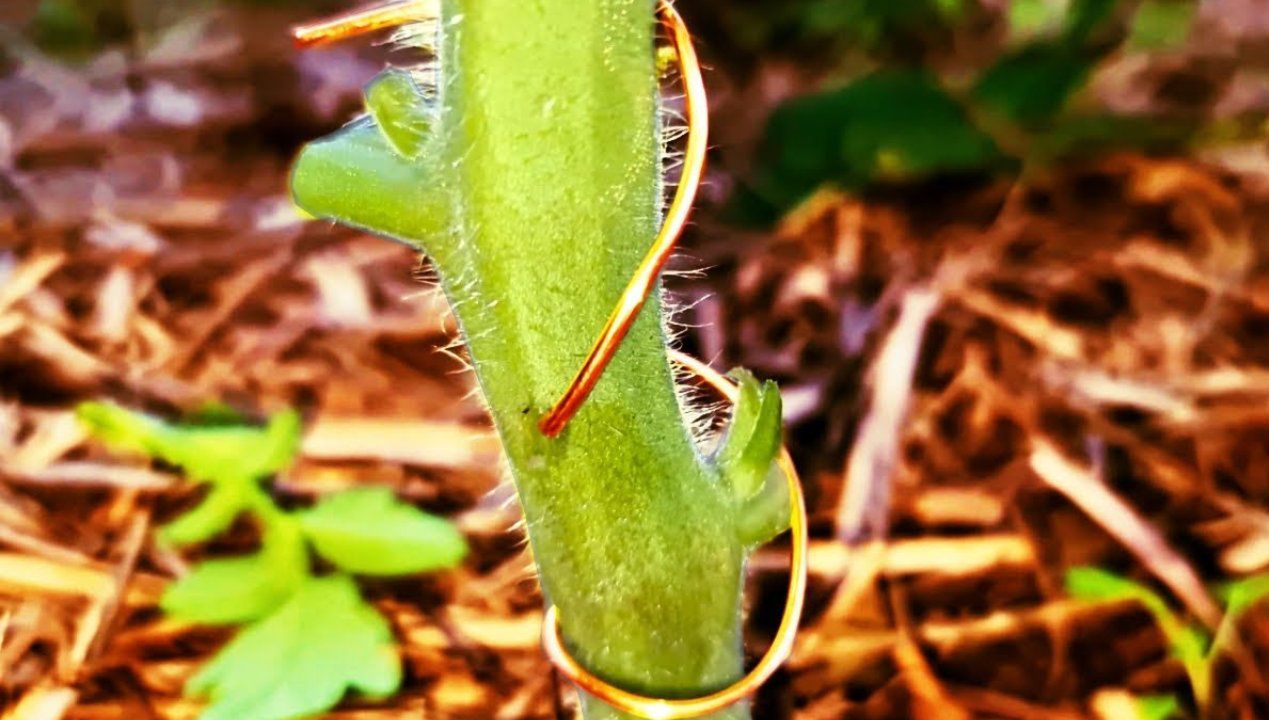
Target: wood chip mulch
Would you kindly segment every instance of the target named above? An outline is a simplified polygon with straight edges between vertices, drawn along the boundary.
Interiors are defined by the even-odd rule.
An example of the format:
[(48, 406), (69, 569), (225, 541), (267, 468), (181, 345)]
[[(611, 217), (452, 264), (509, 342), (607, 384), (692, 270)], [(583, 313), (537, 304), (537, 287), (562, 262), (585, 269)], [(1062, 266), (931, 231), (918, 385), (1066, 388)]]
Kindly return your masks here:
[[(756, 699), (755, 716), (766, 719), (1120, 718), (1129, 694), (1188, 693), (1185, 677), (1147, 614), (1135, 604), (1084, 605), (1063, 594), (1062, 572), (1093, 563), (1153, 584), (1187, 616), (1212, 624), (1221, 612), (1209, 585), (1269, 568), (1269, 185), (1261, 175), (1186, 160), (1115, 156), (1054, 172), (1031, 183), (889, 192), (865, 199), (824, 192), (788, 218), (775, 237), (745, 237), (723, 229), (694, 244), (708, 277), (675, 280), (688, 347), (721, 367), (740, 363), (783, 384), (795, 457), (806, 478), (813, 517), (811, 602), (793, 659)], [(302, 459), (274, 485), (283, 502), (302, 504), (327, 491), (358, 484), (386, 485), (428, 510), (453, 516), (473, 543), (472, 557), (455, 573), (368, 584), (368, 595), (393, 622), (407, 663), (406, 687), (390, 701), (348, 701), (329, 718), (567, 718), (571, 701), (537, 648), (542, 606), (495, 440), (455, 348), (454, 321), (413, 250), (298, 216), (286, 197), (286, 168), (297, 146), (348, 119), (383, 55), (341, 48), (297, 55), (285, 45), (286, 12), (256, 9), (201, 18), (143, 53), (109, 52), (71, 71), (23, 47), (6, 48), (0, 67), (0, 718), (12, 719), (196, 718), (200, 705), (181, 696), (182, 682), (226, 640), (226, 632), (165, 621), (155, 606), (163, 587), (194, 561), (153, 544), (150, 531), (198, 499), (166, 469), (113, 456), (87, 441), (70, 412), (79, 400), (104, 398), (174, 417), (218, 400), (257, 417), (292, 406), (306, 417)], [(1212, 718), (1269, 718), (1269, 614), (1263, 606), (1240, 623), (1241, 648), (1218, 664)], [(782, 605), (787, 553), (778, 546), (756, 554), (750, 578), (750, 648), (760, 653)], [(241, 549), (255, 540), (243, 526), (205, 553)]]

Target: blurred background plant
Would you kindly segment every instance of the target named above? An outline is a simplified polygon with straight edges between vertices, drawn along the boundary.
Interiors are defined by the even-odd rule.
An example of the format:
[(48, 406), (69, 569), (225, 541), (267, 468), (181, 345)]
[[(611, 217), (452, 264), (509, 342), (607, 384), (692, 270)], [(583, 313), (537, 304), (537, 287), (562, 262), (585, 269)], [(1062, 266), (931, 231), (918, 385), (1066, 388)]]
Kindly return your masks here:
[[(293, 463), (300, 446), (300, 418), (294, 411), (279, 412), (262, 429), (216, 404), (180, 424), (173, 424), (108, 403), (88, 402), (77, 407), (77, 415), (91, 434), (117, 452), (137, 454), (178, 467), (192, 482), (209, 486), (201, 502), (161, 528), (157, 535), (163, 544), (182, 549), (204, 544), (231, 529), (243, 514), (251, 518), (261, 539), (256, 553), (202, 561), (166, 589), (159, 606), (175, 620), (193, 623), (241, 626), (241, 632), (185, 684), (188, 694), (210, 698), (201, 720), (283, 720), (312, 716), (334, 707), (350, 689), (380, 700), (399, 690), (403, 670), (387, 619), (362, 599), (351, 576), (394, 577), (456, 567), (468, 551), (463, 537), (452, 524), (396, 499), (389, 488), (358, 488), (328, 495), (309, 509), (283, 510), (260, 484)], [(314, 574), (310, 550), (334, 571)]]
[[(1182, 0), (1019, 0), (1015, 3), (966, 0), (802, 0), (782, 3), (746, 2), (705, 3), (693, 11), (715, 51), (743, 66), (762, 59), (797, 57), (799, 67), (816, 67), (810, 89), (780, 103), (767, 120), (750, 167), (734, 200), (737, 218), (769, 224), (824, 185), (850, 190), (957, 175), (965, 179), (1038, 171), (1054, 162), (1114, 151), (1179, 152), (1195, 146), (1253, 140), (1261, 135), (1266, 117), (1263, 107), (1227, 109), (1206, 115), (1201, 106), (1218, 89), (1192, 86), (1229, 80), (1233, 67), (1212, 67), (1208, 78), (1176, 79), (1178, 98), (1131, 105), (1126, 97), (1106, 97), (1125, 72), (1155, 57), (1179, 57), (1193, 37), (1214, 34), (1215, 9), (1200, 17), (1198, 3)], [(1263, 68), (1253, 57), (1225, 58), (1223, 65), (1250, 64), (1253, 78), (1263, 80)]]

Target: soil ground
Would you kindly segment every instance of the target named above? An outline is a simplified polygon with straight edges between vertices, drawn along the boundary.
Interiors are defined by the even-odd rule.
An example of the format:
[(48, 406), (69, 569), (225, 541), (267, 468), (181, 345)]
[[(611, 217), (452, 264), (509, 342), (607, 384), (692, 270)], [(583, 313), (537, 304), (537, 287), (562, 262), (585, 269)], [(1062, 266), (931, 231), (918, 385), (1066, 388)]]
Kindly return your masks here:
[[(1007, 180), (884, 190), (861, 198), (824, 191), (769, 233), (736, 232), (703, 214), (682, 266), (706, 273), (670, 279), (687, 348), (722, 368), (740, 364), (781, 382), (812, 513), (812, 594), (794, 657), (754, 701), (760, 719), (1125, 718), (1131, 695), (1175, 694), (1192, 703), (1187, 677), (1149, 615), (1137, 602), (1087, 603), (1068, 598), (1061, 578), (1074, 565), (1100, 565), (1156, 587), (1184, 618), (1219, 622), (1211, 585), (1269, 568), (1269, 188), (1263, 168), (1121, 154), (1050, 170), (1024, 186)], [(499, 449), (461, 362), (447, 354), (456, 331), (443, 299), (414, 250), (299, 216), (286, 198), (287, 165), (299, 146), (355, 114), (360, 87), (383, 63), (382, 47), (294, 52), (285, 37), (295, 12), (251, 8), (188, 23), (142, 52), (108, 51), (71, 70), (17, 44), (0, 56), (0, 700), (4, 719), (195, 718), (200, 705), (180, 695), (183, 681), (226, 640), (226, 632), (165, 621), (155, 604), (165, 585), (199, 557), (176, 555), (151, 542), (150, 531), (196, 501), (198, 493), (164, 468), (113, 456), (87, 441), (70, 412), (76, 401), (105, 398), (173, 417), (218, 400), (257, 417), (288, 406), (302, 410), (307, 430), (300, 462), (276, 480), (274, 493), (290, 505), (353, 485), (387, 485), (422, 508), (454, 517), (474, 546), (469, 560), (452, 574), (369, 583), (368, 595), (393, 622), (408, 666), (405, 689), (389, 702), (348, 701), (329, 718), (566, 718), (574, 702), (538, 649), (541, 605), (511, 489), (501, 482)], [(1237, 642), (1216, 665), (1211, 718), (1269, 718), (1269, 606), (1241, 618)], [(782, 606), (788, 555), (778, 543), (752, 562), (748, 643), (755, 655), (765, 647)], [(245, 524), (200, 553), (212, 556), (251, 547), (256, 533)], [(719, 112), (722, 138), (746, 138), (747, 116)]]

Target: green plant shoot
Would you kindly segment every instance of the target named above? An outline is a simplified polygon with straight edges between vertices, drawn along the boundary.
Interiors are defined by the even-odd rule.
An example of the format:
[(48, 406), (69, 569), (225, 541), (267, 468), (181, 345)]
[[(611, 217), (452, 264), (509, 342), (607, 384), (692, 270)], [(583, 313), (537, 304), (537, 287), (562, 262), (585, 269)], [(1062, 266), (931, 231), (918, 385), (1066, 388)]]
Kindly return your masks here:
[[(260, 548), (251, 555), (206, 560), (166, 589), (160, 607), (176, 619), (212, 625), (243, 624), (242, 631), (187, 683), (187, 692), (211, 699), (201, 720), (287, 720), (312, 716), (335, 706), (349, 689), (374, 698), (393, 694), (401, 684), (402, 668), (387, 621), (361, 598), (351, 575), (406, 575), (456, 566), (467, 552), (464, 537), (449, 523), (399, 501), (385, 488), (354, 489), (330, 495), (309, 509), (287, 512), (277, 506), (260, 482), (290, 465), (298, 449), (301, 421), (292, 410), (276, 414), (263, 429), (240, 423), (175, 425), (110, 404), (90, 402), (78, 407), (78, 416), (93, 435), (118, 451), (137, 453), (177, 466), (193, 481), (208, 486), (203, 501), (159, 530), (160, 540), (179, 547), (205, 542), (228, 529), (242, 515), (255, 521), (262, 537)], [(312, 552), (337, 570), (320, 576), (311, 569)]]
[[(1269, 596), (1269, 574), (1256, 575), (1231, 582), (1219, 588), (1217, 593), (1225, 602), (1225, 611), (1214, 636), (1210, 638), (1201, 627), (1180, 617), (1158, 593), (1141, 583), (1097, 567), (1075, 567), (1067, 571), (1066, 587), (1069, 594), (1078, 599), (1104, 602), (1130, 600), (1140, 603), (1152, 616), (1167, 641), (1170, 654), (1184, 666), (1200, 714), (1205, 713), (1212, 699), (1212, 668), (1219, 655), (1234, 642), (1237, 623), (1244, 613), (1261, 600)], [(1138, 699), (1139, 713), (1145, 718), (1167, 718), (1178, 714), (1178, 702), (1170, 696), (1157, 696)]]
[[(661, 302), (652, 296), (590, 399), (559, 438), (545, 438), (536, 423), (567, 385), (657, 230), (662, 202), (662, 148), (652, 0), (443, 0), (437, 28), (440, 66), (435, 78), (389, 70), (367, 88), (367, 117), (304, 149), (295, 169), (292, 188), (297, 205), (315, 217), (329, 218), (413, 244), (432, 259), (461, 326), (476, 375), (506, 451), (545, 595), (558, 609), (570, 650), (585, 668), (629, 690), (664, 697), (691, 697), (727, 686), (742, 674), (741, 609), (742, 570), (747, 551), (787, 526), (788, 501), (771, 470), (780, 435), (778, 392), (747, 377), (727, 442), (718, 457), (705, 458), (684, 419), (668, 361)], [(585, 697), (587, 718), (619, 717), (617, 712)], [(735, 706), (721, 716), (747, 718), (747, 708)]]

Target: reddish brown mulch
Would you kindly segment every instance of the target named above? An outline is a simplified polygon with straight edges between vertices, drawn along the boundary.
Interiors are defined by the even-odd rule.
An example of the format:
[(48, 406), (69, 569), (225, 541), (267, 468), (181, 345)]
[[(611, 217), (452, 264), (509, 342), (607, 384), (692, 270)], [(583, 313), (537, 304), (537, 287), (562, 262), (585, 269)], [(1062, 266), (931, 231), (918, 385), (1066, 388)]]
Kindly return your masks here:
[[(788, 218), (774, 238), (710, 229), (691, 251), (710, 267), (705, 279), (674, 280), (690, 347), (720, 367), (738, 363), (783, 383), (796, 459), (805, 474), (814, 517), (811, 604), (794, 658), (756, 700), (758, 718), (1121, 718), (1125, 695), (1189, 691), (1148, 615), (1134, 604), (1082, 605), (1062, 593), (1064, 569), (1099, 563), (1155, 585), (1183, 612), (1212, 619), (1208, 584), (1269, 567), (1269, 212), (1263, 180), (1190, 161), (1122, 156), (1056, 170), (1024, 189), (1005, 184), (886, 192), (866, 200), (825, 192)], [(286, 503), (354, 484), (385, 484), (425, 508), (455, 517), (475, 549), (459, 572), (369, 585), (369, 596), (393, 620), (409, 667), (404, 691), (386, 703), (350, 702), (330, 717), (550, 718), (570, 702), (538, 651), (540, 601), (494, 441), (463, 366), (443, 351), (455, 341), (452, 319), (411, 249), (298, 217), (284, 194), (289, 155), (354, 112), (360, 86), (383, 62), (374, 52), (333, 49), (297, 56), (285, 43), (286, 13), (256, 10), (186, 27), (156, 51), (106, 54), (73, 71), (13, 49), (0, 62), (0, 701), (5, 718), (194, 718), (199, 706), (179, 693), (184, 679), (224, 641), (226, 633), (164, 621), (154, 605), (164, 585), (192, 562), (150, 542), (149, 530), (195, 500), (176, 477), (88, 444), (69, 411), (80, 399), (103, 398), (174, 416), (218, 399), (256, 416), (293, 405), (307, 420), (302, 461), (275, 484)], [(1220, 662), (1213, 718), (1268, 718), (1269, 616), (1261, 608), (1241, 622), (1242, 654)], [(768, 548), (753, 560), (750, 647), (760, 652), (783, 602), (785, 552)], [(207, 552), (244, 547), (253, 537), (245, 526)]]

